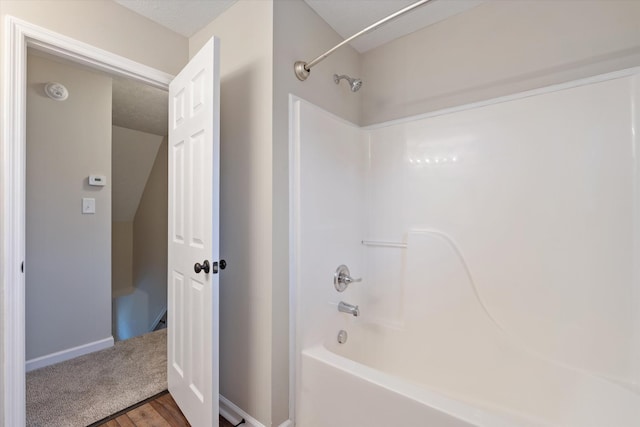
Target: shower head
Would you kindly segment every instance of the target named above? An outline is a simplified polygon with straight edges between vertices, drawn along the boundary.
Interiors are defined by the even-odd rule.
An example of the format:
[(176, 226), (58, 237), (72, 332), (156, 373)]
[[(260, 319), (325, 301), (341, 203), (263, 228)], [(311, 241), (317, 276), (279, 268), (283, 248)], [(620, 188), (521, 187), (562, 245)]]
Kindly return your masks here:
[(341, 79), (346, 79), (349, 83), (350, 88), (352, 92), (356, 92), (361, 88), (363, 81), (360, 79), (350, 77), (347, 75), (340, 75), (334, 74), (333, 78), (335, 83), (338, 85)]

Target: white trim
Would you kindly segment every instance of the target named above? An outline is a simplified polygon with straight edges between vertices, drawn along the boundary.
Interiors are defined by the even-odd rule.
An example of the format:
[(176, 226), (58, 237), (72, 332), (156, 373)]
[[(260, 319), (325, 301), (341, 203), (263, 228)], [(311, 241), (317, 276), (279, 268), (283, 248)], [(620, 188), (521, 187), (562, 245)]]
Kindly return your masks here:
[(297, 215), (300, 210), (298, 205), (299, 165), (299, 150), (298, 146), (299, 136), (299, 98), (289, 93), (289, 223), (289, 418), (294, 420), (296, 411), (297, 373), (299, 368), (298, 357), (300, 350), (297, 345), (298, 341), (297, 324), (298, 314), (297, 289), (299, 269), (297, 265), (299, 246), (299, 219)]
[(114, 344), (114, 338), (112, 336), (107, 338), (82, 345), (43, 356), (29, 360), (25, 364), (27, 373), (36, 369), (66, 361), (77, 357), (112, 347)]
[(1, 289), (3, 293), (2, 346), (4, 359), (2, 388), (3, 406), (2, 425), (18, 427), (24, 426), (26, 422), (25, 395), (25, 310), (24, 275), (19, 267), (25, 258), (25, 137), (26, 95), (26, 59), (27, 47), (35, 48), (69, 60), (113, 74), (130, 78), (165, 90), (172, 79), (171, 75), (68, 37), (34, 25), (11, 16), (6, 16), (5, 23), (4, 43), (2, 49), (4, 68), (2, 109), (4, 122), (2, 137), (2, 238), (2, 278)]
[(640, 73), (640, 66), (630, 68), (584, 78), (534, 89), (476, 102), (438, 110), (431, 112), (410, 116), (365, 126), (360, 127), (364, 130), (374, 130), (398, 124), (403, 124), (415, 121), (482, 107), (511, 101), (539, 95), (573, 88), (587, 85), (631, 76)]
[[(633, 139), (632, 150), (634, 162), (633, 174), (633, 190), (634, 194), (633, 203), (633, 209), (635, 219), (640, 213), (640, 105), (640, 75), (632, 80), (631, 89), (632, 93), (631, 100), (631, 111), (632, 135)], [(636, 330), (635, 338), (633, 342), (633, 370), (634, 374), (633, 378), (634, 382), (632, 387), (634, 391), (640, 392), (640, 291), (637, 286), (633, 286), (631, 297), (634, 304), (632, 323)], [(637, 221), (633, 221), (633, 253), (637, 254), (640, 249), (640, 227)], [(640, 263), (636, 262), (634, 266), (633, 275), (633, 283), (637, 284), (640, 283)]]
[(234, 425), (239, 423), (243, 419), (245, 420), (245, 424), (242, 426), (253, 427), (265, 427), (265, 425), (261, 423), (236, 405), (226, 398), (220, 394), (219, 399), (219, 411), (222, 416)]
[(9, 22), (16, 25), (29, 48), (30, 47), (110, 74), (133, 79), (158, 88), (167, 90), (173, 76), (169, 74), (85, 43), (16, 18), (8, 16)]
[(24, 259), (24, 207), (25, 127), (24, 114), (19, 113), (25, 109), (25, 96), (23, 92), (26, 85), (26, 46), (20, 30), (7, 17), (5, 21), (4, 66), (4, 97), (3, 101), (4, 119), (2, 150), (3, 189), (2, 195), (3, 228), (2, 232), (3, 246), (2, 259), (3, 273), (2, 280), (3, 302), (3, 350), (4, 364), (3, 379), (4, 408), (3, 426), (21, 426), (25, 424), (25, 370), (24, 275), (19, 267)]
[[(219, 412), (225, 419), (235, 425), (239, 423), (243, 418), (246, 423), (241, 425), (251, 427), (265, 427), (265, 425), (261, 423), (222, 395), (219, 395)], [(277, 427), (293, 427), (294, 423), (289, 418)]]

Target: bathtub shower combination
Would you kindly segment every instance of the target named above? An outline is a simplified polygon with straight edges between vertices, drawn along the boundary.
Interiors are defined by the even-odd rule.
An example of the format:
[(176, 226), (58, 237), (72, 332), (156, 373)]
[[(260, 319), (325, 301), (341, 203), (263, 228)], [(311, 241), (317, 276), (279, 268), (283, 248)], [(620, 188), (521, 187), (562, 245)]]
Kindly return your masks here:
[(291, 97), (291, 148), (292, 288), (295, 331), (295, 415), (297, 427), (480, 426), (640, 426), (640, 156), (640, 75), (637, 70), (557, 87), (443, 113), (360, 128), (298, 98)]

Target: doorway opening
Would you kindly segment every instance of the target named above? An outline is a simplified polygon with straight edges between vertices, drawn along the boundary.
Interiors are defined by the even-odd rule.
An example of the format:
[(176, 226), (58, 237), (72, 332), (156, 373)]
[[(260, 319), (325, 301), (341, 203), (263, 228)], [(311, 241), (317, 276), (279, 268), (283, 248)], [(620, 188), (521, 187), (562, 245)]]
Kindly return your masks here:
[[(27, 73), (26, 260), (30, 267), (25, 273), (26, 287), (26, 357), (28, 370), (110, 346), (114, 340), (122, 340), (153, 331), (167, 314), (167, 92), (132, 80), (89, 69), (29, 48)], [(71, 96), (62, 102), (48, 98), (42, 89), (49, 82), (58, 82), (68, 87)]]
[[(78, 390), (78, 401), (84, 396), (96, 396), (100, 379), (96, 377), (96, 364), (75, 362), (77, 357), (112, 346), (114, 340), (124, 340), (153, 331), (167, 312), (167, 92), (89, 68), (28, 48), (27, 61), (26, 128), (26, 231), (25, 260), (29, 267), (25, 272), (26, 369), (27, 373), (27, 423), (45, 419), (39, 412), (54, 412), (41, 403), (39, 396), (55, 395), (49, 384), (59, 384), (59, 390)], [(125, 385), (133, 400), (147, 398), (151, 387), (154, 393), (166, 388), (166, 365), (166, 337), (128, 343), (127, 352), (110, 351), (99, 365), (105, 371), (101, 377), (108, 379), (120, 390)], [(66, 88), (68, 95), (64, 101), (50, 98), (43, 89), (52, 82)], [(145, 360), (127, 367), (126, 356), (116, 367), (117, 353)], [(78, 376), (60, 366), (68, 359), (78, 371), (85, 370), (85, 374)], [(46, 382), (37, 368), (52, 365), (61, 369), (47, 371)], [(139, 372), (154, 373), (132, 382)], [(98, 408), (93, 408), (96, 414), (109, 415)], [(124, 377), (116, 372), (131, 373)]]
[[(180, 157), (182, 170), (190, 172), (190, 176), (175, 176), (170, 165), (176, 165), (169, 156), (169, 180), (182, 182), (182, 177), (206, 187), (194, 193), (193, 186), (169, 185), (169, 223), (173, 232), (187, 230), (190, 234), (175, 234), (178, 243), (187, 242), (200, 247), (202, 253), (180, 251), (182, 265), (174, 267), (171, 255), (177, 253), (169, 247), (168, 263), (175, 271), (173, 284), (190, 283), (196, 290), (207, 289), (207, 299), (175, 299), (183, 296), (178, 292), (169, 292), (170, 311), (181, 315), (169, 316), (168, 356), (181, 356), (174, 366), (186, 368), (181, 383), (169, 381), (169, 389), (181, 409), (188, 407), (182, 390), (190, 389), (203, 390), (201, 404), (186, 417), (211, 419), (218, 411), (218, 320), (219, 316), (217, 262), (219, 256), (219, 42), (212, 37), (176, 77), (93, 46), (12, 17), (5, 21), (7, 35), (4, 39), (5, 65), (3, 100), (4, 121), (2, 143), (3, 199), (3, 299), (3, 420), (5, 425), (25, 425), (25, 272), (30, 267), (25, 263), (26, 185), (26, 77), (27, 46), (96, 70), (134, 79), (162, 89), (171, 87), (174, 124), (171, 139), (176, 139), (175, 129), (185, 129), (192, 136), (186, 144), (179, 143), (169, 154), (188, 155)], [(190, 196), (210, 195), (212, 201), (203, 205), (210, 208), (210, 213), (183, 216), (183, 200), (200, 203), (204, 199)], [(193, 277), (194, 263), (204, 259), (213, 260), (211, 274)], [(207, 148), (211, 163), (194, 153), (194, 148)], [(186, 121), (189, 126), (182, 127), (186, 105), (191, 109), (189, 116), (199, 121)], [(200, 302), (197, 313), (181, 304), (190, 301)], [(196, 341), (188, 325), (196, 325), (199, 333)], [(210, 177), (206, 180), (195, 180), (193, 171)], [(196, 224), (201, 236), (191, 234)], [(185, 82), (189, 82), (193, 90), (185, 90)], [(183, 198), (185, 189), (189, 191), (189, 198)], [(200, 363), (189, 363), (197, 357)], [(92, 203), (87, 202), (87, 209), (92, 209)], [(177, 188), (178, 201), (173, 199)], [(185, 320), (175, 325), (175, 319)], [(181, 214), (176, 220), (174, 213)]]
[(2, 145), (3, 183), (2, 199), (3, 207), (3, 273), (2, 277), (3, 303), (3, 418), (4, 425), (25, 425), (25, 274), (25, 230), (26, 214), (25, 209), (26, 117), (26, 59), (28, 47), (68, 59), (88, 67), (150, 84), (157, 88), (167, 89), (173, 76), (120, 56), (12, 17), (7, 17), (5, 23), (6, 35), (4, 39), (5, 66), (3, 101), (4, 121)]

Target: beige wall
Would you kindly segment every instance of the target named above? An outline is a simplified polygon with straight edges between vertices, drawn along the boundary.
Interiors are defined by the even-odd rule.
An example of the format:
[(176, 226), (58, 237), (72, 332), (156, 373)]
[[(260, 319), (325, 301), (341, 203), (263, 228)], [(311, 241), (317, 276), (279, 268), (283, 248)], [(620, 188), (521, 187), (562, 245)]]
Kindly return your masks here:
[[(340, 49), (313, 67), (307, 80), (303, 82), (298, 80), (293, 71), (293, 65), (297, 60), (310, 61), (343, 40), (339, 35), (302, 0), (275, 1), (274, 9), (274, 113), (278, 131), (277, 138), (285, 140), (284, 146), (288, 145), (288, 94), (292, 93), (355, 124), (360, 124), (360, 116), (362, 92), (350, 92), (345, 82), (337, 86), (333, 80), (333, 74), (347, 74), (354, 77), (361, 77), (360, 54), (348, 45)], [(362, 90), (371, 88), (364, 86)]]
[[(30, 56), (28, 60), (27, 118), (26, 229), (26, 360), (32, 359), (111, 337), (111, 312), (110, 305), (111, 281), (111, 81), (109, 77), (36, 56)], [(63, 102), (55, 101), (44, 96), (43, 85), (50, 81), (60, 82), (69, 89), (69, 98)], [(96, 211), (95, 215), (82, 215), (81, 210), (82, 197), (96, 198)], [(106, 175), (108, 184), (103, 187), (92, 187), (87, 184), (89, 174)]]
[(363, 89), (362, 122), (366, 125), (491, 98), (634, 66), (640, 65), (640, 1), (490, 1), (469, 11), (365, 53), (362, 58), (364, 84)]
[(148, 316), (146, 320), (147, 331), (152, 327), (154, 322), (167, 309), (167, 255), (168, 197), (167, 193), (168, 179), (168, 159), (167, 138), (165, 137), (158, 151), (135, 216), (133, 227), (133, 279), (136, 290), (144, 292), (147, 296), (147, 306)]
[[(152, 328), (167, 309), (167, 225), (168, 221), (167, 198), (168, 175), (167, 158), (167, 138), (163, 137), (160, 147), (154, 153), (153, 165), (146, 181), (133, 221), (128, 223), (131, 229), (127, 229), (130, 247), (129, 261), (131, 268), (130, 286), (126, 289), (114, 281), (113, 305), (112, 310), (114, 339), (119, 340), (127, 339), (150, 332)], [(114, 231), (119, 222), (114, 222)], [(114, 248), (114, 262), (116, 256)], [(116, 237), (114, 233), (114, 245)]]
[[(156, 160), (159, 147), (165, 137), (148, 133), (116, 126), (112, 126), (112, 221), (112, 283), (113, 297), (120, 297), (134, 292), (133, 269), (133, 259), (134, 219), (146, 188), (150, 182), (150, 174)], [(125, 321), (117, 310), (114, 310), (114, 325), (120, 325)], [(118, 328), (114, 328), (114, 337), (117, 333)]]
[(3, 21), (0, 25), (4, 28), (4, 15), (11, 15), (37, 25), (122, 56), (171, 74), (177, 74), (187, 61), (188, 42), (186, 38), (142, 17), (110, 0), (79, 1), (75, 0), (1, 0), (0, 5), (0, 12)]
[(347, 74), (357, 77), (361, 75), (359, 56), (349, 45), (339, 50), (312, 69), (310, 77), (304, 82), (299, 81), (293, 73), (293, 63), (298, 60), (309, 61), (340, 42), (342, 38), (308, 6), (301, 0), (275, 1), (274, 12), (273, 138), (273, 257), (272, 322), (272, 409), (274, 425), (278, 425), (288, 418), (289, 370), (289, 179), (289, 116), (288, 99), (290, 93), (303, 98), (353, 123), (360, 123), (361, 92), (352, 93), (345, 84), (337, 85), (333, 82), (333, 74)]
[(112, 221), (112, 256), (111, 260), (112, 278), (112, 296), (119, 296), (132, 292), (133, 284), (133, 221)]
[[(112, 168), (113, 180), (112, 184), (113, 192), (113, 207), (112, 211), (113, 221), (133, 221), (136, 213), (159, 148), (164, 138), (164, 136), (116, 126), (112, 126)], [(167, 108), (167, 103), (162, 103), (161, 107)]]
[(271, 364), (272, 218), (272, 138), (273, 2), (269, 0), (238, 1), (205, 28), (190, 39), (190, 56), (194, 55), (213, 34), (221, 40), (221, 127), (220, 254), (229, 264), (220, 276), (220, 393), (265, 425), (271, 425)]

